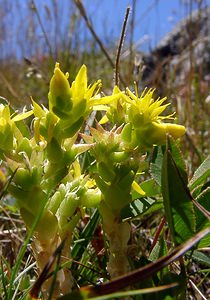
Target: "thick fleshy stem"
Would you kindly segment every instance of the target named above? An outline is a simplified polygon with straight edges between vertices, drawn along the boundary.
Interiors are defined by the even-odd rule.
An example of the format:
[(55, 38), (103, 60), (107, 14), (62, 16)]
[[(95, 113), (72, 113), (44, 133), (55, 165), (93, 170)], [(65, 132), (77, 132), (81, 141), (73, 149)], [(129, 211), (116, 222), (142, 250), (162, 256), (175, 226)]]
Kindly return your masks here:
[(107, 269), (109, 273), (111, 278), (114, 278), (125, 274), (130, 271), (130, 267), (127, 255), (128, 247), (128, 243), (130, 238), (131, 228), (129, 222), (120, 222), (119, 216), (113, 214), (109, 209), (104, 201), (100, 205), (100, 212), (103, 219), (103, 228), (109, 243), (109, 249), (110, 253), (109, 257), (109, 261), (107, 265)]
[[(76, 214), (68, 224), (65, 228), (58, 231), (49, 239), (44, 239), (38, 231), (34, 236), (34, 239), (32, 245), (33, 252), (36, 259), (38, 270), (40, 274), (44, 268), (46, 264), (50, 259), (54, 252), (63, 240), (65, 239), (64, 246), (61, 253), (61, 259), (60, 263), (61, 265), (65, 263), (65, 267), (58, 271), (54, 288), (52, 297), (56, 299), (60, 296), (71, 292), (74, 284), (74, 279), (71, 272), (69, 268), (71, 264), (68, 260), (70, 261), (70, 247), (72, 240), (72, 233), (80, 217), (80, 214)], [(53, 279), (53, 277), (48, 278), (42, 286), (42, 290), (44, 298), (48, 298)], [(51, 268), (50, 272), (54, 272), (53, 271), (55, 267), (55, 263)]]
[(104, 229), (107, 235), (107, 237), (109, 241), (109, 247), (110, 253), (109, 262), (107, 266), (107, 269), (112, 279), (113, 278), (114, 278), (122, 275), (127, 273), (130, 269), (130, 268), (127, 256), (128, 244), (128, 242), (130, 238), (130, 233), (131, 229), (129, 224), (127, 222), (123, 223), (119, 223), (115, 222), (111, 223), (112, 226), (106, 226), (106, 224), (104, 221)]

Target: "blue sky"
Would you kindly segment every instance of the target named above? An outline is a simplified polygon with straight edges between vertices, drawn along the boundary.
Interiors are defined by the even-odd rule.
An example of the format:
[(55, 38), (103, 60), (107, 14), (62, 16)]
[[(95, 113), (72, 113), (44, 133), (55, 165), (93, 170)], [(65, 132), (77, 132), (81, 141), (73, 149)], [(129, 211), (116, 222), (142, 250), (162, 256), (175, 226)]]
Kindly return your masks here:
[[(136, 50), (147, 51), (154, 48), (163, 37), (175, 27), (177, 23), (187, 15), (189, 15), (190, 9), (190, 1), (193, 3), (193, 9), (198, 8), (199, 1), (204, 5), (210, 5), (210, 0), (113, 0), (83, 0), (84, 6), (96, 32), (105, 45), (112, 43), (118, 44), (122, 26), (127, 6), (131, 6), (130, 21), (134, 12), (131, 4), (136, 3), (135, 10), (135, 19), (133, 40)], [(31, 0), (0, 0), (0, 31), (1, 35), (0, 46), (0, 58), (2, 58), (14, 55), (20, 58), (23, 56), (31, 57), (36, 53), (40, 54), (48, 50), (47, 44), (36, 15), (30, 8)], [(75, 5), (69, 0), (34, 0), (46, 32), (53, 49), (55, 49), (56, 40), (67, 41), (69, 37), (70, 33), (69, 25), (71, 21), (71, 15), (79, 14)], [(90, 42), (87, 38), (91, 36), (82, 19), (77, 26), (77, 36), (86, 50), (87, 48), (86, 43)], [(56, 22), (52, 4), (55, 2), (58, 8), (57, 22)], [(126, 49), (126, 44), (129, 40), (129, 33), (125, 43), (124, 50)], [(35, 29), (38, 34), (38, 35), (33, 34)], [(4, 28), (8, 28), (4, 35)], [(129, 26), (126, 30), (129, 32)]]
[[(189, 13), (189, 0), (136, 0), (135, 15), (134, 38), (134, 42), (138, 44), (142, 50), (146, 50), (149, 46), (154, 47), (164, 35), (171, 31), (174, 26)], [(84, 0), (83, 2), (87, 10), (97, 32), (101, 37), (105, 38), (108, 36), (112, 35), (119, 38), (127, 6), (131, 7), (130, 19), (132, 12), (132, 3), (135, 1), (129, 0)], [(193, 3), (193, 10), (199, 6)], [(205, 4), (210, 4), (209, 0), (202, 2)]]

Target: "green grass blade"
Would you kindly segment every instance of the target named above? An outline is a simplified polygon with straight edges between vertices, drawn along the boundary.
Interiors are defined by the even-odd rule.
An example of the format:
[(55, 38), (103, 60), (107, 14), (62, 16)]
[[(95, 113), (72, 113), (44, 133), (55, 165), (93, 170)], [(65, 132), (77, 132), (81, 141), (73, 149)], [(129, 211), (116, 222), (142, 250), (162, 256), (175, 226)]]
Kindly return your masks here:
[(6, 280), (5, 276), (6, 277), (4, 270), (3, 262), (4, 258), (2, 256), (1, 261), (1, 277), (2, 285), (5, 297), (6, 300), (7, 298), (7, 287), (6, 289), (7, 284)]
[[(136, 218), (143, 214), (144, 213), (153, 206), (156, 202), (157, 201), (153, 198), (147, 197), (145, 198), (143, 198), (135, 200), (128, 205), (124, 207), (121, 211), (121, 219), (131, 219)], [(156, 208), (159, 209), (159, 207)]]
[(107, 295), (90, 298), (88, 299), (91, 300), (101, 300), (116, 299), (123, 299), (124, 297), (128, 297), (140, 295), (157, 293), (160, 292), (165, 291), (169, 289), (173, 289), (179, 286), (180, 285), (176, 282), (170, 284), (157, 287), (153, 287), (149, 288), (140, 289), (128, 291), (123, 291), (110, 294)]
[(125, 275), (112, 280), (112, 281), (104, 283), (100, 285), (94, 286), (88, 286), (80, 288), (80, 290), (74, 293), (63, 296), (58, 299), (61, 300), (67, 300), (73, 299), (78, 300), (87, 299), (87, 295), (94, 297), (101, 295), (108, 295), (115, 292), (151, 277), (151, 276), (181, 257), (191, 248), (196, 244), (203, 238), (210, 233), (210, 227), (209, 227), (193, 236), (193, 237), (184, 243), (175, 248), (172, 252), (156, 261), (149, 264), (141, 268), (131, 272)]
[(22, 261), (27, 248), (34, 231), (37, 225), (40, 220), (45, 206), (45, 202), (43, 202), (43, 206), (40, 211), (40, 212), (36, 217), (34, 222), (26, 238), (17, 258), (17, 260), (14, 267), (12, 271), (9, 288), (8, 289), (8, 295), (6, 299), (4, 300), (11, 300), (11, 299), (13, 292), (13, 288), (15, 288), (15, 283), (14, 285), (15, 278), (19, 275), (17, 275)]
[(82, 232), (78, 239), (82, 241), (81, 242), (75, 243), (72, 249), (71, 255), (74, 260), (81, 260), (79, 259), (83, 256), (82, 255), (90, 241), (93, 235), (98, 223), (99, 219), (99, 213), (97, 209), (96, 209), (91, 216), (89, 221)]

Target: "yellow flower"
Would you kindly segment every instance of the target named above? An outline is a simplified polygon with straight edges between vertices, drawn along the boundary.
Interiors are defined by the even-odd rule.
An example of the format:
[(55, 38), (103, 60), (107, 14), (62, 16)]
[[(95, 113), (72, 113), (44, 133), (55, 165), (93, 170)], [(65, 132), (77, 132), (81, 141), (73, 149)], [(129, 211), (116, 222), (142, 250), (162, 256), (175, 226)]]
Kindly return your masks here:
[(109, 106), (108, 106), (104, 109), (106, 112), (106, 113), (102, 118), (100, 121), (100, 124), (104, 124), (109, 121), (113, 124), (117, 125), (118, 126), (122, 125), (125, 121), (125, 106), (126, 104), (123, 97), (123, 92), (121, 92), (118, 86), (115, 86), (113, 90), (113, 92), (110, 98), (110, 100), (112, 96), (112, 101), (110, 101)]
[(101, 97), (99, 93), (101, 86), (101, 80), (99, 80), (92, 85), (88, 86), (87, 79), (87, 69), (85, 65), (82, 65), (75, 79), (70, 86), (68, 79), (69, 75), (68, 73), (65, 74), (60, 70), (59, 63), (56, 63), (53, 76), (50, 82), (50, 87), (48, 96), (49, 100), (49, 111), (55, 116), (57, 116), (58, 120), (55, 131), (57, 136), (64, 138), (72, 137), (80, 128), (92, 110), (107, 110), (107, 104), (113, 101), (119, 97), (120, 93), (109, 96)]
[(136, 90), (136, 96), (127, 88), (127, 92), (128, 96), (126, 95), (123, 96), (127, 104), (127, 123), (130, 124), (130, 130), (129, 134), (133, 145), (142, 147), (144, 149), (150, 148), (154, 145), (160, 145), (165, 144), (166, 140), (166, 135), (169, 134), (176, 139), (184, 135), (186, 130), (184, 126), (170, 123), (164, 123), (163, 120), (166, 119), (173, 119), (173, 114), (161, 116), (162, 112), (166, 109), (166, 107), (171, 104), (163, 104), (167, 97), (160, 99), (154, 100), (153, 96), (154, 92), (154, 89), (145, 90), (139, 98)]
[(72, 123), (78, 121), (81, 117), (85, 117), (87, 113), (89, 113), (90, 104), (90, 100), (94, 94), (95, 90), (97, 89), (96, 93), (98, 92), (101, 85), (100, 79), (91, 86), (87, 86), (87, 70), (85, 65), (82, 65), (76, 77), (71, 86), (70, 85), (68, 80), (69, 74), (67, 73), (65, 74), (60, 70), (59, 63), (56, 63), (53, 76), (50, 82), (50, 88), (48, 96), (49, 98), (49, 109), (62, 120), (67, 120)]
[(10, 110), (9, 105), (0, 104), (0, 157), (1, 155), (1, 150), (9, 151), (12, 150), (14, 139), (18, 140), (22, 140), (23, 136), (20, 129), (16, 126), (15, 122), (19, 122), (27, 118), (33, 114), (33, 110), (27, 112), (23, 111), (23, 112), (19, 114), (13, 113), (12, 115)]

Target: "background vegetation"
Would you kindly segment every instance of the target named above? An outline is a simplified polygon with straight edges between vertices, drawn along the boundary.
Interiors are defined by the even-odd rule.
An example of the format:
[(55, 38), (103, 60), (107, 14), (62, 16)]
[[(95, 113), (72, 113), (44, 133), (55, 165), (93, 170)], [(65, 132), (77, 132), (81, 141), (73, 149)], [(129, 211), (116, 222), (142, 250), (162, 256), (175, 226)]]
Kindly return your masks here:
[[(55, 61), (59, 61), (62, 68), (70, 73), (70, 81), (74, 78), (81, 65), (85, 63), (88, 68), (88, 76), (93, 82), (98, 78), (103, 78), (103, 91), (108, 93), (113, 86), (114, 69), (118, 42), (115, 37), (109, 36), (103, 41), (97, 34), (97, 30), (92, 25), (88, 10), (78, 1), (69, 1), (64, 11), (60, 1), (52, 0), (46, 5), (40, 8), (35, 1), (25, 1), (24, 11), (18, 1), (1, 1), (0, 12), (1, 23), (0, 36), (0, 96), (7, 99), (15, 109), (30, 105), (31, 94), (37, 102), (46, 104), (49, 87), (49, 81), (52, 75)], [(177, 117), (181, 123), (187, 127), (187, 133), (181, 144), (184, 159), (187, 165), (187, 172), (190, 180), (194, 172), (209, 154), (209, 128), (210, 122), (209, 77), (205, 77), (202, 66), (199, 70), (193, 67), (194, 63), (194, 57), (190, 56), (191, 67), (184, 84), (174, 84), (174, 77), (177, 71), (167, 73), (163, 81), (158, 80), (162, 75), (163, 70), (162, 65), (157, 63), (154, 67), (156, 72), (153, 72), (148, 85), (156, 88), (160, 96), (166, 96), (173, 103), (172, 107), (178, 111)], [(26, 232), (13, 199), (4, 193), (1, 197), (0, 208), (0, 231), (1, 277), (9, 274), (16, 263), (16, 258), (25, 239)], [(137, 80), (140, 91), (147, 82), (142, 79), (144, 64), (139, 57), (143, 56), (141, 49), (135, 49), (133, 37), (135, 18), (135, 12), (130, 17), (124, 47), (128, 52), (120, 58), (120, 65), (121, 87), (128, 86), (133, 86), (133, 81)], [(209, 269), (210, 263), (209, 248), (205, 247), (204, 255), (192, 261), (189, 267), (190, 278), (188, 299), (210, 299)], [(157, 212), (143, 215), (141, 219), (134, 222), (133, 237), (134, 252), (144, 253), (145, 263), (151, 250), (152, 242), (161, 220), (162, 215)], [(92, 284), (105, 274), (98, 274), (105, 265), (105, 256), (98, 253), (92, 245), (80, 262), (81, 266), (73, 266), (78, 274), (78, 285)], [(29, 268), (29, 275), (23, 277), (12, 299), (24, 299), (25, 292), (29, 286), (29, 280), (34, 280), (37, 276), (35, 266), (29, 242), (17, 276)], [(207, 5), (206, 1), (195, 1), (191, 0), (184, 4), (180, 0), (180, 7), (184, 5), (190, 16), (193, 8), (199, 9)], [(86, 264), (88, 260), (95, 264), (97, 270), (91, 273), (91, 268), (84, 268), (82, 264)], [(139, 1), (132, 0), (133, 13)], [(4, 284), (0, 284), (0, 299), (3, 294)], [(137, 260), (134, 262), (136, 268), (144, 263)], [(101, 233), (98, 228), (97, 236), (101, 239)], [(63, 21), (64, 14), (68, 17), (68, 21)], [(0, 185), (0, 193), (4, 187)], [(16, 41), (11, 37), (16, 35)], [(154, 1), (154, 7), (158, 3)]]

